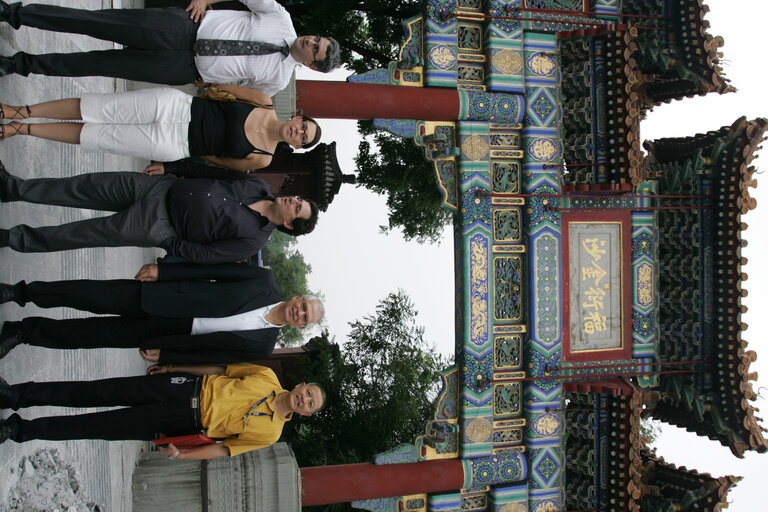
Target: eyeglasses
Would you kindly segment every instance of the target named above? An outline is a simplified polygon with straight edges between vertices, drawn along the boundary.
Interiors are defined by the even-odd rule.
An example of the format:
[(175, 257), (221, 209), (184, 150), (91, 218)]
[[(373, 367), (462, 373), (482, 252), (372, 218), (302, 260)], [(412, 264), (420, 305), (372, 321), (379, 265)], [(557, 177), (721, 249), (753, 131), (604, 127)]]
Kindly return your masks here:
[(317, 59), (317, 56), (319, 51), (321, 38), (319, 35), (314, 36), (313, 57), (313, 59), (316, 63)]
[(303, 329), (307, 326), (308, 322), (309, 308), (307, 300), (302, 298), (300, 306), (303, 314), (302, 317), (302, 321), (299, 322), (298, 327)]
[(308, 144), (309, 140), (307, 135), (308, 123), (305, 119), (301, 123), (301, 129), (302, 133), (301, 138), (301, 145), (304, 146)]
[(303, 199), (302, 197), (297, 195), (298, 196), (294, 196), (294, 198), (297, 202), (297, 203), (294, 207), (295, 212), (298, 216), (300, 213), (303, 206)]

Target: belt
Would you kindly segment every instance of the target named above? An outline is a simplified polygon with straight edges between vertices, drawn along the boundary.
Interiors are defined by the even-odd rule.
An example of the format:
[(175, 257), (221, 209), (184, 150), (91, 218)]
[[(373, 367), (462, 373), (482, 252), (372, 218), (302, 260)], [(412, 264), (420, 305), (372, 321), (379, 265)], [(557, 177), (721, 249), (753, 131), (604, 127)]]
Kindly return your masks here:
[(193, 393), (190, 398), (190, 408), (195, 426), (195, 430), (202, 430), (200, 408), (200, 396), (202, 384), (203, 377), (199, 376), (195, 378), (195, 388)]

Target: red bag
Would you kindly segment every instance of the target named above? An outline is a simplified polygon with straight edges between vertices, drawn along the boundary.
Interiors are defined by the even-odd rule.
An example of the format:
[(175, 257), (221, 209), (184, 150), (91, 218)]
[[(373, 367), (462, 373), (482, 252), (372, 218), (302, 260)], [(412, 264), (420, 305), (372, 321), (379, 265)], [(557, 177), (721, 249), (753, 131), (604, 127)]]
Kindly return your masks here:
[(216, 443), (216, 441), (202, 434), (194, 434), (190, 435), (173, 437), (165, 437), (153, 440), (154, 445), (167, 445), (172, 443), (178, 448), (188, 448), (208, 445)]

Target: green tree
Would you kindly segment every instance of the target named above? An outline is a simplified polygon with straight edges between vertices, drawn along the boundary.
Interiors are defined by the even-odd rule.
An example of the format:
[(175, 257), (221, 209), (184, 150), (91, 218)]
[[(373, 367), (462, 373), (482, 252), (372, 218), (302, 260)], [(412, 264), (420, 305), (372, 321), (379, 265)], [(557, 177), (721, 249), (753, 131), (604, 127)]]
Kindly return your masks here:
[(370, 122), (359, 122), (359, 129), (363, 135), (372, 136), (373, 141), (378, 148), (378, 152), (373, 152), (370, 141), (365, 139), (359, 144), (359, 152), (355, 160), (357, 168), (357, 180), (360, 185), (377, 193), (387, 195), (387, 204), (389, 211), (389, 224), (380, 228), (385, 232), (398, 228), (402, 229), (404, 238), (422, 243), (439, 241), (444, 227), (452, 218), (451, 213), (440, 207), (441, 201), (433, 164), (424, 158), (423, 150), (416, 146), (413, 141), (375, 130)]
[[(305, 262), (303, 255), (295, 248), (296, 242), (294, 237), (275, 230), (271, 236), (264, 252), (264, 265), (270, 267), (275, 277), (278, 293), (287, 300), (296, 295), (313, 294), (308, 287), (308, 275), (311, 271), (311, 265)], [(288, 346), (300, 344), (304, 341), (304, 336), (301, 330), (290, 326), (280, 328), (278, 343), (282, 346)]]
[[(290, 441), (301, 467), (371, 461), (374, 455), (388, 450), (402, 443), (412, 442), (416, 436), (424, 433), (425, 423), (434, 413), (434, 401), (440, 385), (439, 371), (449, 364), (424, 338), (423, 328), (415, 323), (417, 313), (406, 293), (400, 291), (390, 294), (379, 303), (374, 314), (352, 323), (347, 342), (340, 349), (328, 339), (328, 332), (310, 341), (319, 349), (299, 368), (300, 380), (319, 382), (328, 394), (327, 407), (310, 420), (287, 423), (283, 438)], [(348, 504), (317, 508), (328, 511), (352, 510)]]

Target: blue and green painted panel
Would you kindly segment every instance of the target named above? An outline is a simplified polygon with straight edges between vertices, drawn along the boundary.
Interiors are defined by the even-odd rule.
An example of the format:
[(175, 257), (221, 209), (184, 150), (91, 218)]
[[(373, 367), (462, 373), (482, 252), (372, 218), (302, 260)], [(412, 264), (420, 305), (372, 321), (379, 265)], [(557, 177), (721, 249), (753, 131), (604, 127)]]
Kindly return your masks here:
[(491, 489), (490, 496), (489, 511), (496, 512), (528, 512), (528, 484), (505, 486), (498, 486)]
[(462, 459), (465, 479), (463, 488), (468, 489), (481, 488), (496, 485), (524, 481), (528, 476), (528, 463), (524, 453), (517, 449), (507, 449), (488, 457)]
[[(552, 197), (561, 193), (558, 165), (562, 162), (561, 111), (558, 101), (559, 71), (554, 55), (557, 51), (556, 35), (526, 33), (524, 44), (525, 57), (526, 111), (522, 135), (524, 151), (523, 178), (524, 192), (534, 195), (528, 199), (526, 226), (528, 241), (529, 294), (528, 313), (529, 334), (525, 346), (526, 368), (529, 377), (547, 377), (557, 374), (552, 369), (560, 365), (562, 320), (561, 311), (561, 246), (560, 217)], [(529, 426), (525, 431), (525, 441), (530, 470), (529, 485), (529, 510), (562, 510), (562, 478), (564, 463), (561, 447), (563, 431), (563, 416), (558, 412), (561, 408), (562, 386), (558, 380), (543, 379), (528, 381), (524, 395), (525, 416)]]
[(430, 494), (428, 498), (428, 509), (432, 512), (457, 512), (461, 511), (461, 493), (457, 491), (458, 492), (444, 493)]
[[(652, 211), (634, 211), (632, 215), (632, 250), (631, 254), (632, 274), (632, 329), (633, 339), (632, 352), (633, 358), (652, 358), (656, 356), (656, 348), (659, 338), (658, 313), (658, 229), (656, 223), (656, 214)], [(655, 183), (642, 183), (637, 190), (638, 195), (645, 193), (655, 194)], [(640, 198), (637, 206), (651, 206), (651, 198), (645, 199)]]
[(426, 12), (426, 20), (424, 38), (425, 85), (440, 87), (456, 87), (457, 83), (458, 54), (457, 35), (457, 24), (455, 16), (456, 0), (427, 0), (424, 5)]
[(523, 41), (520, 33), (516, 33), (516, 38), (512, 39), (505, 33), (503, 38), (495, 31), (489, 28), (486, 32), (486, 42), (485, 51), (488, 59), (486, 84), (489, 91), (524, 93), (525, 84), (524, 79), (524, 64)]

